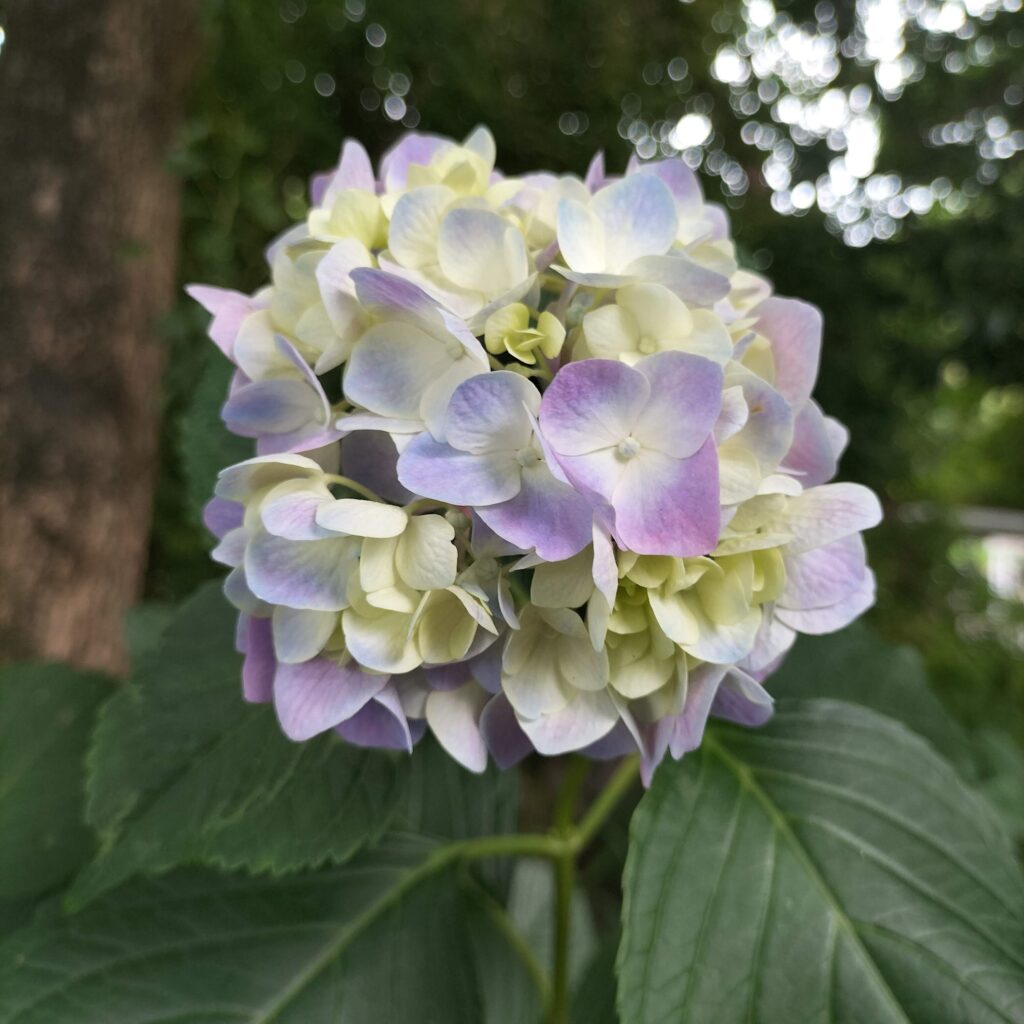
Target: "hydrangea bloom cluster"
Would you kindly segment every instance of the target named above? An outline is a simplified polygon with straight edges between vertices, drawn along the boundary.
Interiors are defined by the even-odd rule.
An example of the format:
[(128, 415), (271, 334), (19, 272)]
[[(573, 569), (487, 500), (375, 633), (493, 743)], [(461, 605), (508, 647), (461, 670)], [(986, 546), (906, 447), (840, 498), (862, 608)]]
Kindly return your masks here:
[(212, 315), (210, 337), (237, 368), (222, 415), (229, 430), (255, 440), (256, 457), (222, 471), (206, 521), (219, 540), (213, 556), (230, 567), (225, 593), (238, 609), (244, 695), (250, 701), (273, 702), (285, 734), (298, 741), (331, 729), (353, 744), (410, 749), (427, 729), (467, 769), (512, 765), (531, 751), (611, 757), (639, 750), (647, 777), (666, 753), (677, 758), (698, 745), (709, 713), (756, 725), (772, 713), (764, 681), (800, 633), (827, 633), (845, 625), (872, 604), (875, 589), (860, 533), (880, 520), (879, 502), (865, 487), (831, 482), (848, 435), (812, 399), (823, 332), (820, 312), (802, 301), (773, 296), (769, 281), (738, 267), (724, 211), (705, 201), (696, 177), (681, 160), (630, 164), (623, 177), (608, 176), (599, 154), (583, 179), (543, 172), (508, 178), (496, 172), (494, 139), (481, 127), (463, 142), (409, 133), (384, 156), (377, 173), (359, 143), (346, 141), (336, 170), (313, 179), (310, 215), (269, 246), (270, 284), (252, 296), (200, 285), (189, 291)]

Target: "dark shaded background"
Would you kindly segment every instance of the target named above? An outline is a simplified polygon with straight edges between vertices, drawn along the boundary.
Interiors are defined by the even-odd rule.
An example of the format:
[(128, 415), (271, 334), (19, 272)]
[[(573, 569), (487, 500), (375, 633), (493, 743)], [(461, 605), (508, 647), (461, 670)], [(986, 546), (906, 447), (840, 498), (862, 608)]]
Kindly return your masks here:
[[(511, 174), (538, 167), (581, 172), (599, 147), (615, 172), (634, 150), (646, 157), (679, 151), (702, 172), (707, 195), (728, 205), (744, 263), (771, 276), (779, 292), (814, 301), (826, 314), (826, 346), (817, 397), (853, 431), (841, 476), (866, 483), (882, 495), (888, 520), (867, 538), (881, 588), (869, 625), (884, 638), (917, 646), (939, 697), (1002, 758), (1018, 758), (1024, 735), (1024, 483), (1024, 301), (1024, 23), (1017, 0), (863, 0), (859, 3), (504, 0), (209, 0), (198, 6), (80, 0), (81, 25), (55, 0), (8, 0), (0, 9), (0, 161), (19, 172), (0, 186), (0, 278), (4, 448), (0, 484), (0, 554), (28, 580), (7, 605), (56, 608), (78, 579), (107, 594), (106, 566), (136, 558), (119, 593), (144, 601), (128, 620), (131, 631), (215, 573), (198, 515), (218, 467), (248, 453), (217, 424), (228, 367), (203, 337), (205, 316), (181, 295), (182, 283), (201, 281), (250, 290), (266, 280), (261, 251), (271, 236), (305, 214), (307, 176), (334, 163), (343, 136), (357, 136), (375, 156), (408, 127), (460, 136), (485, 121), (498, 139), (500, 167)], [(76, 525), (47, 510), (33, 515), (35, 541), (10, 528), (27, 501), (27, 418), (42, 417), (73, 446), (76, 409), (91, 424), (112, 405), (123, 413), (72, 465), (109, 465), (109, 476), (90, 484), (95, 509), (123, 501), (129, 477), (154, 496), (152, 529), (136, 557), (114, 543), (87, 564), (67, 555), (66, 579), (33, 571), (32, 543), (73, 549)], [(108, 285), (103, 307), (76, 310), (84, 340), (62, 360), (60, 343), (51, 345), (36, 375), (65, 367), (25, 408), (21, 362), (42, 322), (60, 342), (67, 288), (46, 299), (28, 287), (72, 259), (89, 297), (92, 277)], [(162, 385), (122, 403), (140, 364), (118, 357), (119, 387), (111, 389), (110, 321), (139, 289), (123, 268), (164, 266), (148, 306), (120, 330), (128, 347), (144, 345), (154, 322), (165, 362)], [(85, 138), (77, 128), (84, 84), (122, 64), (128, 68), (101, 98), (128, 111)], [(37, 184), (42, 163), (75, 180), (95, 175), (42, 233)], [(106, 201), (115, 238), (94, 255), (67, 253), (67, 244), (91, 223), (74, 221), (72, 211)], [(138, 229), (117, 228), (119, 211), (146, 189), (181, 202), (171, 210), (180, 238), (170, 237), (167, 209)], [(77, 658), (75, 644), (49, 649), (8, 614), (0, 617), (0, 636), (11, 653)], [(152, 448), (122, 464), (117, 440), (157, 429), (160, 471), (151, 480)], [(32, 257), (36, 277), (14, 276), (12, 258), (29, 237), (46, 242)], [(138, 132), (172, 173), (139, 173)], [(88, 600), (74, 627), (95, 635), (115, 620), (89, 621)], [(73, 498), (68, 466), (56, 465), (62, 496)], [(97, 171), (85, 159), (105, 147), (111, 158)], [(77, 660), (117, 668), (119, 653)], [(106, 539), (132, 528), (103, 519)], [(147, 497), (130, 514), (141, 532)], [(73, 143), (54, 150), (62, 124)]]

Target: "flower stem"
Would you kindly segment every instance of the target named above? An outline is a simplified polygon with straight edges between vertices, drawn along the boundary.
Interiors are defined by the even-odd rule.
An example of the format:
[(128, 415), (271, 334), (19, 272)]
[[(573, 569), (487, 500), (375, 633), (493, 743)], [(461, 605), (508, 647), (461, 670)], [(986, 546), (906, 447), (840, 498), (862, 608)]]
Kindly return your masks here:
[(325, 474), (324, 479), (333, 484), (337, 484), (355, 492), (370, 500), (383, 503), (383, 499), (377, 495), (372, 491), (356, 481), (348, 477), (337, 474)]

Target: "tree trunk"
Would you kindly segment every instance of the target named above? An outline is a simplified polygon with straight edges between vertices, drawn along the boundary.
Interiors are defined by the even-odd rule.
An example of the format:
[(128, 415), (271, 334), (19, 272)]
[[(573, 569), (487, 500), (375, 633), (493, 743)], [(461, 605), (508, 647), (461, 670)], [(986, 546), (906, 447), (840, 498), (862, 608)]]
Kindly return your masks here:
[(139, 594), (145, 566), (155, 476), (163, 351), (156, 324), (172, 302), (179, 226), (179, 185), (163, 166), (180, 117), (181, 97), (196, 45), (191, 2), (154, 0), (0, 0), (0, 23), (6, 35), (0, 54), (0, 492), (0, 657), (62, 659), (81, 666), (116, 672), (124, 669), (123, 615)]

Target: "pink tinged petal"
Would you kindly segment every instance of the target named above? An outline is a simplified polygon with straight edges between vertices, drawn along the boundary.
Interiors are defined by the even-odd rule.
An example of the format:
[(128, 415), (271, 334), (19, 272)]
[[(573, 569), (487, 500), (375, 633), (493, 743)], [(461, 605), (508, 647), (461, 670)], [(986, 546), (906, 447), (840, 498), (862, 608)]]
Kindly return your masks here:
[(646, 376), (650, 387), (650, 394), (631, 433), (643, 446), (676, 458), (685, 458), (694, 454), (707, 440), (719, 415), (721, 404), (723, 373), (720, 365), (701, 356), (675, 351), (668, 351), (647, 356), (639, 361), (634, 369)]
[(576, 691), (572, 700), (559, 711), (533, 720), (520, 719), (520, 725), (538, 752), (547, 755), (556, 755), (582, 749), (599, 740), (614, 728), (620, 721), (618, 711), (606, 690), (592, 691)]
[(506, 770), (525, 758), (534, 750), (528, 737), (520, 725), (510, 704), (504, 694), (498, 694), (491, 699), (485, 707), (480, 717), (480, 730), (491, 755), (500, 769)]
[(765, 466), (776, 466), (790, 449), (793, 441), (794, 423), (793, 410), (785, 398), (775, 389), (753, 374), (743, 374), (740, 379), (749, 413), (747, 420), (738, 436), (737, 440)]
[(821, 350), (823, 321), (821, 313), (816, 307), (796, 299), (772, 297), (757, 305), (751, 315), (757, 317), (756, 330), (770, 341), (775, 367), (775, 387), (795, 408), (810, 396), (817, 376)]
[(489, 210), (470, 208), (456, 208), (445, 216), (438, 233), (437, 252), (440, 268), (445, 277), (461, 288), (493, 297), (504, 293), (528, 277), (529, 267), (525, 243), (519, 231), (505, 219)]
[(354, 569), (358, 555), (358, 542), (346, 538), (315, 541), (289, 541), (259, 530), (248, 546), (245, 563), (246, 580), (253, 593), (265, 601), (294, 608), (336, 612), (347, 607), (346, 589), (349, 576)]
[(203, 523), (209, 532), (219, 539), (224, 537), (228, 532), (241, 526), (244, 518), (244, 505), (218, 497), (214, 497), (207, 502), (203, 509), (202, 516)]
[(279, 662), (292, 664), (307, 661), (320, 653), (338, 625), (338, 613), (332, 612), (297, 610), (277, 605), (272, 615), (273, 639), (275, 653)]
[(801, 610), (777, 607), (776, 613), (780, 621), (796, 631), (807, 634), (816, 635), (834, 632), (845, 627), (874, 604), (876, 587), (874, 574), (868, 569), (858, 587), (844, 599), (829, 607)]
[(650, 383), (644, 375), (616, 360), (591, 359), (568, 364), (557, 373), (543, 396), (539, 418), (543, 435), (559, 456), (583, 455), (616, 445), (631, 433), (650, 396)]
[(837, 456), (826, 420), (817, 404), (807, 400), (800, 409), (795, 420), (792, 442), (784, 459), (785, 471), (799, 476), (802, 483), (809, 488), (828, 482), (835, 474), (838, 467)]
[(247, 616), (244, 629), (245, 655), (242, 671), (243, 698), (250, 703), (267, 703), (273, 699), (273, 682), (277, 666), (272, 642), (271, 623), (269, 619)]
[(656, 554), (689, 557), (707, 554), (717, 543), (720, 525), (718, 463), (713, 440), (709, 438), (694, 456), (679, 461), (657, 452), (647, 451), (630, 460), (612, 498), (615, 515), (615, 531), (622, 546), (641, 554)]
[(388, 676), (366, 673), (354, 665), (342, 666), (325, 656), (298, 664), (285, 664), (278, 667), (273, 684), (275, 708), (283, 731), (292, 740), (303, 741), (334, 727), (352, 716), (379, 692), (388, 682)]
[(534, 548), (544, 561), (561, 561), (581, 551), (591, 540), (593, 515), (589, 502), (571, 486), (556, 479), (541, 462), (522, 470), (521, 486), (518, 494), (506, 501), (476, 510), (479, 517), (500, 536), (521, 548)]
[(535, 386), (521, 375), (508, 371), (500, 371), (475, 376), (459, 385), (451, 397), (445, 423), (445, 437), (449, 444), (466, 452), (477, 453), (500, 450), (515, 451), (528, 445), (532, 437), (533, 427), (530, 414), (537, 412), (540, 406), (540, 396)]
[(726, 675), (716, 694), (711, 710), (712, 715), (746, 726), (757, 727), (763, 725), (771, 718), (774, 708), (772, 699), (762, 685), (739, 669), (732, 669)]
[(233, 357), (234, 343), (245, 317), (259, 307), (252, 298), (236, 291), (204, 285), (195, 284), (186, 286), (185, 290), (188, 295), (202, 306), (213, 318), (208, 328), (209, 337), (229, 359)]
[(825, 428), (831, 444), (834, 457), (838, 462), (849, 444), (850, 436), (849, 430), (838, 420), (832, 417), (825, 416)]
[(866, 570), (866, 553), (862, 537), (857, 533), (830, 544), (798, 555), (785, 558), (786, 582), (777, 604), (781, 607), (799, 610), (829, 607), (843, 600), (862, 586)]
[[(367, 487), (374, 493), (392, 503), (404, 505), (414, 498), (413, 494), (399, 483), (397, 475), (397, 465), (398, 453), (391, 435), (383, 430), (366, 430), (354, 432), (346, 436), (341, 447), (341, 470), (343, 474)], [(419, 432), (418, 424), (415, 432)]]
[(490, 505), (513, 498), (520, 489), (521, 468), (511, 452), (499, 452), (476, 455), (458, 450), (445, 443), (436, 441), (425, 432), (415, 438), (402, 452), (397, 465), (398, 477), (403, 486), (420, 495), (458, 505)]
[(664, 286), (684, 301), (695, 305), (709, 306), (728, 295), (730, 288), (729, 279), (724, 275), (709, 269), (682, 253), (676, 252), (661, 256), (648, 256), (636, 260), (624, 270), (631, 277)]
[(690, 672), (688, 680), (686, 700), (683, 712), (674, 719), (674, 725), (669, 742), (669, 748), (673, 757), (677, 759), (700, 746), (713, 702), (727, 670), (723, 667), (704, 665)]
[(260, 518), (267, 532), (289, 540), (304, 541), (325, 539), (332, 536), (331, 531), (318, 526), (316, 520), (317, 510), (326, 503), (334, 500), (325, 485), (312, 483), (295, 487), (290, 482), (284, 486), (277, 488), (268, 495), (260, 507)]
[(487, 750), (479, 723), (480, 716), (490, 696), (473, 682), (458, 689), (434, 691), (428, 697), (426, 703), (426, 721), (436, 738), (453, 759), (472, 772), (479, 773), (485, 770), (487, 763)]
[(711, 228), (711, 239), (716, 240), (728, 239), (731, 233), (728, 212), (718, 203), (707, 203), (704, 208), (703, 215), (710, 224)]
[(388, 683), (368, 702), (350, 718), (336, 727), (336, 732), (347, 742), (360, 747), (412, 751), (412, 746), (423, 734), (425, 723), (409, 722), (394, 683)]
[(604, 232), (608, 263), (604, 269), (619, 271), (640, 257), (663, 254), (672, 246), (677, 230), (677, 216), (675, 202), (669, 190), (661, 180), (651, 176), (639, 175), (623, 179), (599, 191), (592, 199), (590, 207), (602, 226)]
[(882, 511), (877, 497), (865, 486), (849, 483), (838, 483), (815, 487), (789, 500), (783, 522), (784, 529), (794, 535), (794, 539), (787, 547), (786, 554), (796, 554), (829, 544), (841, 538), (873, 527), (881, 521)]
[(333, 179), (335, 172), (331, 171), (316, 172), (310, 177), (309, 188), (309, 196), (311, 206), (315, 207), (323, 205), (324, 199), (331, 182)]

